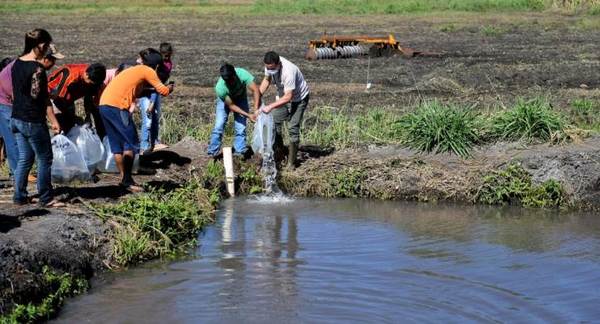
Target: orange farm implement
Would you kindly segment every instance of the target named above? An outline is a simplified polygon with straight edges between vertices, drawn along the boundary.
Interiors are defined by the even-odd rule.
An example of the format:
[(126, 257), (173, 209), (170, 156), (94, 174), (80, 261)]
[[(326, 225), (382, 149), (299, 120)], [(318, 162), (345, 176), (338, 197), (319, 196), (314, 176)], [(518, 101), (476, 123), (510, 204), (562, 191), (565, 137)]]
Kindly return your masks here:
[(441, 54), (435, 53), (416, 51), (410, 48), (401, 46), (396, 40), (394, 36), (391, 34), (386, 37), (356, 36), (343, 36), (333, 35), (335, 36), (324, 35), (319, 39), (309, 41), (309, 48), (306, 53), (305, 58), (310, 60), (348, 58), (368, 55), (373, 57), (390, 56), (400, 54), (406, 57), (427, 56), (439, 57)]

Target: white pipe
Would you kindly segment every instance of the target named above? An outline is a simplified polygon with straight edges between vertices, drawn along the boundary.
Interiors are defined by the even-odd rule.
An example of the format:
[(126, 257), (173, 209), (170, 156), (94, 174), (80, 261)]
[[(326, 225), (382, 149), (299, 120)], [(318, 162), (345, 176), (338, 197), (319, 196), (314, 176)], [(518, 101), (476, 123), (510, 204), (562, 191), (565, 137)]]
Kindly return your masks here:
[(225, 170), (226, 182), (227, 186), (227, 190), (231, 197), (235, 197), (234, 176), (233, 164), (232, 151), (232, 147), (223, 147), (223, 159)]

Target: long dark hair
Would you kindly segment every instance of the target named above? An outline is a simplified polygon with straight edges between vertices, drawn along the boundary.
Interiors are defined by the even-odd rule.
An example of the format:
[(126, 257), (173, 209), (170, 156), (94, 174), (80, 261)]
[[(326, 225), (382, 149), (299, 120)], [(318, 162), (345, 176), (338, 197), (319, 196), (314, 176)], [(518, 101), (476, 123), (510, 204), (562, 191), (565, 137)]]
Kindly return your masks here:
[(43, 43), (48, 44), (52, 42), (52, 38), (48, 31), (41, 29), (37, 28), (25, 34), (25, 46), (22, 56), (27, 54), (38, 45)]

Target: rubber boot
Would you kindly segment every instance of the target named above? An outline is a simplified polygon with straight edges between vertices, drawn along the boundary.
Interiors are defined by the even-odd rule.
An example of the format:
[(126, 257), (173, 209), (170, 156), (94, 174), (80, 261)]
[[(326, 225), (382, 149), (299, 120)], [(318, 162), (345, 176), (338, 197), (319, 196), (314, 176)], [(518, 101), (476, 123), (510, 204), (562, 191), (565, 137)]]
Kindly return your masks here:
[(280, 134), (276, 134), (275, 137), (273, 147), (274, 159), (277, 164), (281, 163), (283, 160), (285, 156), (285, 148), (283, 143), (283, 139)]
[(297, 154), (299, 143), (295, 142), (290, 142), (289, 146), (288, 159), (288, 163), (287, 165), (288, 169), (293, 170), (296, 168)]

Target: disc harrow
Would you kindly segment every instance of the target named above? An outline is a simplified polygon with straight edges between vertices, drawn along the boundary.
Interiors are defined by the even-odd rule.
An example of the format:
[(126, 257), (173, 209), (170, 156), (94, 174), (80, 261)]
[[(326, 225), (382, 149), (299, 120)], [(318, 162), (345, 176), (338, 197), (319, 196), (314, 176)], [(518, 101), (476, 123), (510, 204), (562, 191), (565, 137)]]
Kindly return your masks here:
[(357, 36), (339, 36), (337, 35), (331, 36), (324, 34), (318, 40), (309, 40), (309, 47), (304, 58), (310, 60), (350, 58), (368, 55), (374, 57), (386, 57), (400, 54), (406, 57), (423, 56), (439, 56), (442, 54), (416, 51), (407, 47), (402, 47), (392, 34), (385, 37)]

